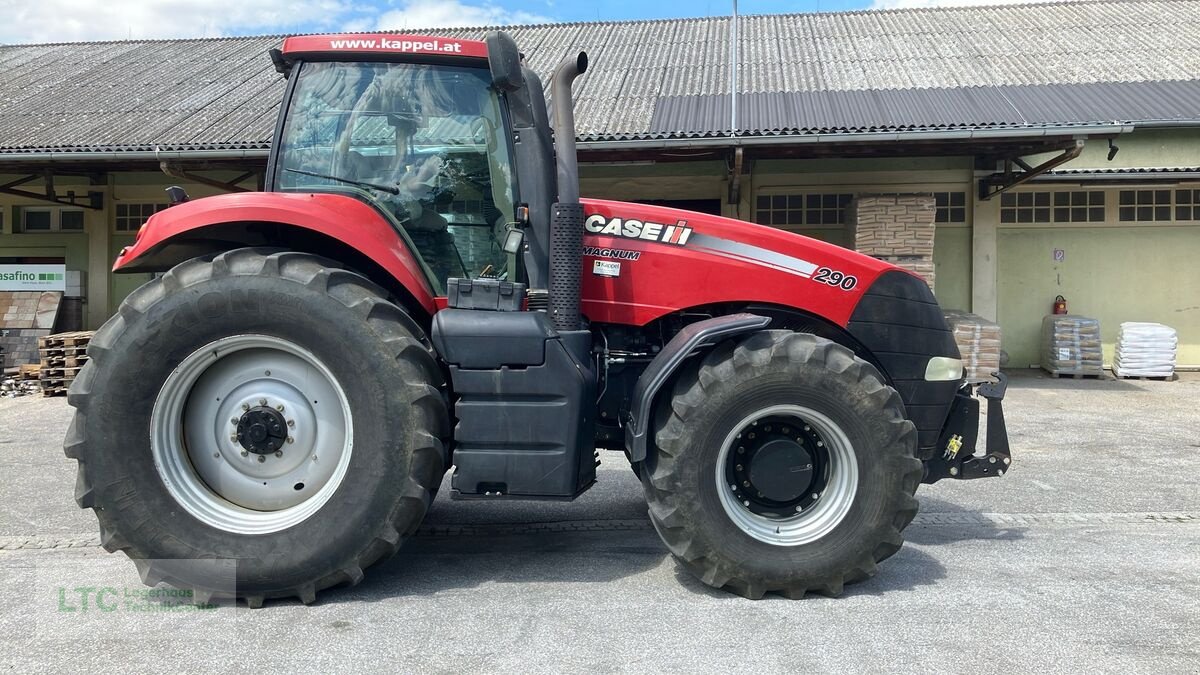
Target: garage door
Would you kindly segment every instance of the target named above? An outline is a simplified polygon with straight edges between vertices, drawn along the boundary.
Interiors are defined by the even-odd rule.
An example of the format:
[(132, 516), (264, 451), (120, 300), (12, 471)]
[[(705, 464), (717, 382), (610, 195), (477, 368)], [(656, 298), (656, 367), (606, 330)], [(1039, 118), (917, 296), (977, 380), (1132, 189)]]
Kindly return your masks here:
[(1056, 294), (1066, 297), (1071, 312), (1097, 318), (1101, 323), (1106, 363), (1110, 363), (1118, 325), (1124, 321), (1154, 321), (1174, 327), (1180, 335), (1179, 364), (1200, 365), (1200, 190), (1186, 186), (1168, 188), (1126, 188), (1075, 190), (1036, 190), (1002, 195), (998, 250), (998, 317), (1004, 331), (1004, 344), (1013, 367), (1037, 364), (1041, 317), (1050, 312)]

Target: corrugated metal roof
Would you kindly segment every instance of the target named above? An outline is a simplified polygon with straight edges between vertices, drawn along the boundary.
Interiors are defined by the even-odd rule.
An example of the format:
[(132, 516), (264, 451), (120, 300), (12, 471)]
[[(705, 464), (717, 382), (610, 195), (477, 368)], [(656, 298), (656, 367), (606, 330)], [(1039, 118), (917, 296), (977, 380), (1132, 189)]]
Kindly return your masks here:
[[(832, 134), (863, 131), (1017, 127), (1167, 120), (1200, 121), (1200, 14), (1193, 0), (1099, 0), (1091, 2), (741, 17), (738, 27), (739, 133), (747, 135)], [(265, 55), (283, 36), (220, 39), (116, 42), (0, 47), (0, 153), (103, 150), (263, 149), (269, 142), (284, 83)], [(638, 22), (606, 22), (507, 27), (544, 80), (558, 61), (580, 49), (588, 50), (592, 67), (576, 84), (578, 132), (582, 141), (720, 136), (730, 133), (730, 21), (728, 17)], [(481, 40), (487, 28), (420, 31)]]

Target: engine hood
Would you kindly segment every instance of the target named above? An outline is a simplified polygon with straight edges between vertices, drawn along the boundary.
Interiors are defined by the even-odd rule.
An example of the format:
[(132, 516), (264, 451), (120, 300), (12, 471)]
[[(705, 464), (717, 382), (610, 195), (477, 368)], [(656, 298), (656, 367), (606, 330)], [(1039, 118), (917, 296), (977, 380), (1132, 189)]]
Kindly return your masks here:
[(808, 237), (739, 220), (664, 207), (595, 199), (583, 199), (585, 214), (583, 285), (583, 312), (594, 321), (640, 325), (674, 311), (717, 303), (766, 303), (802, 309), (845, 327), (858, 301), (880, 275), (900, 268), (874, 258)]

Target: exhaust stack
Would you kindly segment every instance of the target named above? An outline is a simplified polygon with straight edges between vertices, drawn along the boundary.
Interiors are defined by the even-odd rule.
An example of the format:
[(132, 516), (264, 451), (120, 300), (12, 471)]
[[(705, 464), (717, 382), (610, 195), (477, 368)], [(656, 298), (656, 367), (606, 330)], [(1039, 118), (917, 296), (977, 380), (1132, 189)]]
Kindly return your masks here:
[(582, 269), (581, 265), (584, 216), (583, 208), (579, 201), (579, 173), (575, 142), (575, 130), (571, 86), (576, 77), (586, 72), (588, 61), (586, 52), (580, 52), (576, 57), (564, 59), (552, 75), (552, 104), (554, 115), (554, 139), (557, 173), (558, 199), (553, 208), (550, 237), (549, 296), (549, 308), (554, 327), (560, 331), (575, 331), (581, 329), (580, 302)]

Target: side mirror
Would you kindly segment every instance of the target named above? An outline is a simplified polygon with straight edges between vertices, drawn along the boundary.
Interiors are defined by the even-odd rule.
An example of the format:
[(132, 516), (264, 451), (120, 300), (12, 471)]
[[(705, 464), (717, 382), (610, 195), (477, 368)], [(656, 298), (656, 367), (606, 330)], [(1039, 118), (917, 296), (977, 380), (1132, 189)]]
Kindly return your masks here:
[(494, 87), (503, 92), (510, 92), (521, 88), (525, 84), (521, 69), (521, 55), (514, 40), (508, 33), (501, 31), (489, 31), (485, 39), (488, 51), (489, 66)]

